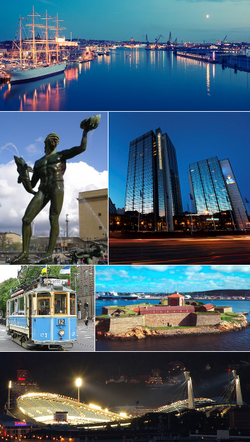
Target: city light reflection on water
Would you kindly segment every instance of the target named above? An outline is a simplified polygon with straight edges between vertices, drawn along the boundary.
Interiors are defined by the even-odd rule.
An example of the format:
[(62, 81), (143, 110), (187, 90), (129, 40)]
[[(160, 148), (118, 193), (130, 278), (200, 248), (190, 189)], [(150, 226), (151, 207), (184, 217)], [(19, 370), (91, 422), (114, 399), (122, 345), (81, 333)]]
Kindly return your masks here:
[(146, 51), (142, 49), (129, 50), (125, 49), (117, 49), (110, 52), (110, 55), (102, 55), (87, 63), (69, 65), (64, 74), (33, 82), (16, 85), (3, 84), (0, 88), (0, 110), (23, 110), (44, 111), (73, 110), (77, 111), (92, 110), (138, 110), (250, 110), (250, 91), (248, 87), (248, 73), (227, 68), (223, 69), (220, 63), (216, 65), (197, 60), (176, 56), (170, 51)]

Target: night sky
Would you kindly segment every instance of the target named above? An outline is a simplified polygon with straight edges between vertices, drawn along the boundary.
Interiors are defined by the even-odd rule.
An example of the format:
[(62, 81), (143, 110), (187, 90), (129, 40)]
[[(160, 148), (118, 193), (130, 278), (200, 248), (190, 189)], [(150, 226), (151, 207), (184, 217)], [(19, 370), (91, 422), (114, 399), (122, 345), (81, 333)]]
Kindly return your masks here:
[(154, 42), (156, 37), (161, 33), (164, 37), (164, 41), (168, 40), (169, 31), (172, 32), (173, 39), (177, 38), (178, 42), (185, 41), (208, 41), (215, 42), (222, 39), (227, 35), (229, 41), (250, 41), (249, 25), (250, 5), (250, 0), (157, 0), (142, 0), (121, 2), (116, 0), (96, 0), (92, 2), (85, 2), (78, 0), (72, 2), (55, 0), (51, 1), (41, 0), (21, 0), (12, 0), (12, 2), (1, 2), (1, 19), (0, 40), (14, 39), (18, 25), (19, 16), (25, 16), (31, 13), (33, 4), (37, 13), (44, 14), (46, 9), (51, 16), (59, 15), (59, 19), (65, 20), (60, 24), (67, 29), (63, 33), (68, 39), (71, 31), (74, 38), (122, 40), (128, 40), (132, 37), (136, 40), (146, 41), (146, 33), (150, 41)]
[(118, 209), (125, 207), (125, 197), (129, 147), (129, 142), (151, 130), (155, 131), (159, 126), (163, 133), (167, 133), (171, 140), (176, 150), (180, 181), (183, 206), (183, 211), (187, 211), (187, 203), (190, 208), (189, 192), (190, 192), (187, 173), (190, 163), (217, 156), (219, 160), (229, 158), (235, 176), (242, 196), (250, 202), (249, 170), (250, 160), (250, 148), (249, 137), (250, 117), (249, 113), (237, 112), (148, 112), (114, 113), (110, 112), (110, 142), (109, 165), (109, 191), (111, 199)]
[[(7, 386), (9, 380), (16, 381), (16, 369), (28, 369), (32, 377), (40, 386), (40, 391), (62, 394), (72, 397), (77, 397), (77, 390), (74, 384), (77, 377), (81, 377), (83, 381), (83, 386), (81, 390), (81, 400), (96, 403), (101, 406), (110, 407), (117, 405), (134, 405), (138, 400), (140, 405), (148, 406), (158, 406), (165, 405), (174, 395), (173, 389), (168, 387), (164, 388), (159, 391), (149, 389), (142, 385), (112, 384), (105, 385), (105, 380), (113, 376), (123, 375), (134, 376), (150, 374), (151, 370), (158, 368), (164, 381), (166, 377), (166, 368), (168, 363), (172, 361), (182, 361), (193, 378), (195, 396), (213, 393), (218, 394), (225, 386), (232, 377), (228, 372), (229, 365), (234, 361), (242, 366), (237, 368), (237, 372), (240, 376), (243, 394), (243, 399), (247, 400), (249, 396), (249, 384), (250, 366), (240, 361), (250, 362), (249, 353), (242, 353), (238, 352), (232, 353), (227, 352), (219, 353), (214, 352), (208, 353), (202, 352), (198, 355), (194, 353), (176, 352), (132, 353), (72, 353), (68, 354), (62, 353), (28, 352), (30, 353), (1, 353), (0, 395), (2, 407), (7, 399)], [(208, 388), (204, 390), (204, 383), (209, 383)]]

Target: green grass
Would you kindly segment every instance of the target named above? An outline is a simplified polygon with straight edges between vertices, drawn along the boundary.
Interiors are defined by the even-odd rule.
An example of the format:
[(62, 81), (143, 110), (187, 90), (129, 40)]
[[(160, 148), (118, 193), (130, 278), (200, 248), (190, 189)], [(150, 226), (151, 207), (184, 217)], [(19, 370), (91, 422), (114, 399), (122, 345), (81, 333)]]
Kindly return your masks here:
[(227, 312), (229, 313), (221, 313), (221, 320), (229, 322), (232, 322), (236, 320), (240, 321), (241, 320), (240, 316), (236, 313), (232, 312)]
[(181, 329), (186, 329), (192, 326), (181, 326), (165, 327), (155, 327), (145, 326), (144, 328), (152, 330), (166, 330)]
[(193, 312), (194, 314), (199, 315), (220, 315), (220, 313), (215, 311), (207, 311), (205, 312)]
[[(107, 314), (100, 315), (95, 318), (98, 319), (106, 319), (117, 318), (121, 318), (128, 317), (137, 316), (137, 313), (129, 310), (128, 310), (124, 313), (120, 313), (122, 314), (115, 316), (117, 315), (112, 315), (111, 317)], [(124, 308), (123, 310), (125, 310)]]

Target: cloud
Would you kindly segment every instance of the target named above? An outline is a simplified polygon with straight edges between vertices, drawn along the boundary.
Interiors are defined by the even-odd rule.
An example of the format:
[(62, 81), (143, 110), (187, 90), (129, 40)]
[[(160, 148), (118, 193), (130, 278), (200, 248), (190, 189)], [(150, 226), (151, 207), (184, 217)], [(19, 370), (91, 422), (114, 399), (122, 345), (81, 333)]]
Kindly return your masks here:
[(195, 266), (190, 266), (185, 269), (184, 273), (187, 275), (191, 275), (201, 272), (201, 271), (203, 268), (202, 266), (198, 265), (193, 265)]
[(171, 268), (173, 269), (176, 266), (162, 265), (152, 265), (148, 266), (132, 265), (133, 269), (137, 270), (146, 269), (153, 271), (160, 272), (164, 272)]
[(118, 276), (119, 280), (120, 280), (124, 279), (127, 280), (131, 278), (128, 271), (120, 269), (116, 269), (115, 267), (110, 267), (112, 266), (103, 269), (101, 266), (101, 268), (97, 267), (96, 270), (96, 275), (100, 281), (114, 281)]
[(7, 280), (7, 279), (12, 278), (16, 278), (19, 270), (20, 270), (20, 266), (1, 266), (0, 269), (0, 283)]
[[(107, 188), (108, 186), (108, 171), (99, 172), (84, 162), (78, 163), (68, 163), (64, 177), (65, 184), (64, 203), (60, 218), (60, 224), (61, 234), (66, 231), (65, 221), (67, 213), (69, 216), (69, 231), (70, 235), (78, 235), (79, 229), (79, 223), (78, 200), (79, 192)], [(1, 205), (0, 210), (1, 216), (0, 227), (0, 231), (11, 231), (21, 234), (21, 221), (27, 206), (32, 198), (31, 194), (27, 193), (21, 184), (17, 183), (18, 176), (15, 163), (12, 161), (5, 165), (0, 165), (0, 199)], [(35, 221), (35, 234), (38, 235), (42, 233), (48, 235), (49, 231), (49, 203), (38, 216)]]
[(211, 268), (211, 270), (224, 273), (231, 273), (236, 272), (250, 274), (250, 266), (248, 265), (213, 265), (209, 267)]
[(43, 154), (44, 152), (44, 150), (42, 146), (41, 147), (41, 142), (43, 145), (44, 141), (44, 139), (43, 137), (39, 137), (34, 141), (36, 142), (32, 143), (26, 147), (25, 146), (25, 151), (26, 151), (29, 157), (31, 157)]
[(43, 152), (42, 149), (37, 146), (36, 143), (33, 143), (29, 145), (25, 148), (25, 150), (30, 157), (33, 156), (41, 154)]

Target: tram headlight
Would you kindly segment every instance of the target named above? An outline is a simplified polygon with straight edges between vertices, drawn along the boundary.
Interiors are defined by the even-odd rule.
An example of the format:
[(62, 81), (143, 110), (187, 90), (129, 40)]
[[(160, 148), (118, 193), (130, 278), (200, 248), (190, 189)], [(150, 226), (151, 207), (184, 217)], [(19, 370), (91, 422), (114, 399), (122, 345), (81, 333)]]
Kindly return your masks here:
[(62, 328), (60, 331), (59, 329), (59, 334), (61, 337), (64, 336), (65, 332)]

